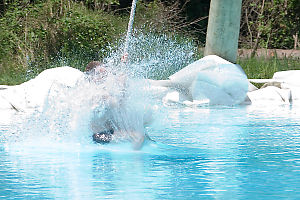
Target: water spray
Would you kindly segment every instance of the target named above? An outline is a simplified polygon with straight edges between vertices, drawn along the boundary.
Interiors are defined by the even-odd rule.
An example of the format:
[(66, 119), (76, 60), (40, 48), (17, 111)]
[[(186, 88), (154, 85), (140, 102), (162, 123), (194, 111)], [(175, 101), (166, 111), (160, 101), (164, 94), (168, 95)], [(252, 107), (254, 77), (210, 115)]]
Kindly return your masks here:
[(128, 53), (129, 42), (130, 42), (132, 30), (133, 28), (134, 17), (136, 8), (136, 5), (138, 0), (133, 0), (132, 3), (130, 17), (128, 25), (127, 33), (126, 38), (125, 44), (123, 58), (122, 56), (122, 61), (127, 61)]

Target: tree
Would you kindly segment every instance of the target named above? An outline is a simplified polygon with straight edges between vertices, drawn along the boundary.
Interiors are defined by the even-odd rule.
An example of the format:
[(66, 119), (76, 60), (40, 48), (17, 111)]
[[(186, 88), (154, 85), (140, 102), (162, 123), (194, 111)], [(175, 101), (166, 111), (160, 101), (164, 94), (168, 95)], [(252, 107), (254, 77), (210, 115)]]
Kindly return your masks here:
[(253, 49), (252, 55), (254, 55), (256, 50), (258, 47), (265, 48), (278, 48), (289, 49), (296, 48), (298, 44), (297, 38), (299, 34), (300, 28), (300, 0), (244, 0), (243, 3), (242, 16), (241, 23), (240, 46), (251, 48)]

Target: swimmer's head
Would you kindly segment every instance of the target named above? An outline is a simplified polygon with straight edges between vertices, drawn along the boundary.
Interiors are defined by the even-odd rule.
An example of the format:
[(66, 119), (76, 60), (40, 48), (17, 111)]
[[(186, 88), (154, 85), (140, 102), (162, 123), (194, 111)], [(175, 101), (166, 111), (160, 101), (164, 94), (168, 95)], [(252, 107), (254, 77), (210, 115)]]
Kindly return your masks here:
[(92, 137), (94, 142), (96, 143), (103, 144), (107, 144), (111, 142), (113, 133), (114, 133), (114, 131), (112, 128), (111, 130), (103, 131), (98, 133), (94, 133)]
[(89, 63), (88, 64), (85, 69), (85, 73), (86, 71), (88, 73), (93, 71), (94, 70), (96, 69), (94, 68), (100, 67), (104, 64), (103, 63), (99, 61), (92, 61)]
[(98, 61), (93, 61), (91, 62), (86, 66), (85, 71), (88, 75), (92, 75), (96, 81), (99, 81), (104, 78), (107, 77), (108, 73), (108, 69), (107, 68), (102, 62)]

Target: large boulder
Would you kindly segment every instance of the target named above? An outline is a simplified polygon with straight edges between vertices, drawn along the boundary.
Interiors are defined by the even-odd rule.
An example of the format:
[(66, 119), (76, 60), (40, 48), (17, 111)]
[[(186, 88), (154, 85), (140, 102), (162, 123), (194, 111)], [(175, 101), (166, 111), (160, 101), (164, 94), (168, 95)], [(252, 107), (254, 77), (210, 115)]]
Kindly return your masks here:
[(210, 55), (203, 58), (187, 66), (181, 70), (174, 74), (169, 77), (170, 81), (175, 85), (180, 85), (183, 87), (188, 89), (192, 97), (192, 101), (202, 101), (208, 99), (210, 104), (233, 105), (242, 103), (245, 99), (248, 91), (248, 87), (249, 83), (246, 75), (242, 69), (239, 65), (230, 63), (229, 61), (225, 60), (220, 57), (214, 55)]
[(32, 108), (42, 108), (50, 90), (53, 84), (59, 84), (63, 85), (67, 87), (73, 87), (77, 82), (80, 78), (84, 76), (82, 72), (76, 69), (69, 67), (60, 67), (48, 69), (39, 74), (37, 77), (19, 85), (9, 87), (6, 89), (0, 90), (0, 103), (3, 103), (1, 107), (6, 108), (12, 108), (20, 111)]

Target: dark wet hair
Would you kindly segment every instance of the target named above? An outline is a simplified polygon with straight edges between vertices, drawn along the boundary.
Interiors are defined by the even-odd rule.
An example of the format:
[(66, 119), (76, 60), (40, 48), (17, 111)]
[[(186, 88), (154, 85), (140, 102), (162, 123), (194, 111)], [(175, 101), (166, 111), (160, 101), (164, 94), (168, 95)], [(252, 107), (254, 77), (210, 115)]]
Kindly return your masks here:
[(85, 69), (85, 72), (89, 72), (94, 69), (98, 66), (101, 66), (103, 63), (99, 61), (92, 61), (89, 63), (88, 64)]
[(108, 130), (97, 133), (94, 133), (92, 137), (93, 137), (93, 141), (96, 143), (105, 144), (111, 143), (110, 142), (112, 139), (112, 135), (114, 132), (114, 130), (112, 129), (110, 130)]

